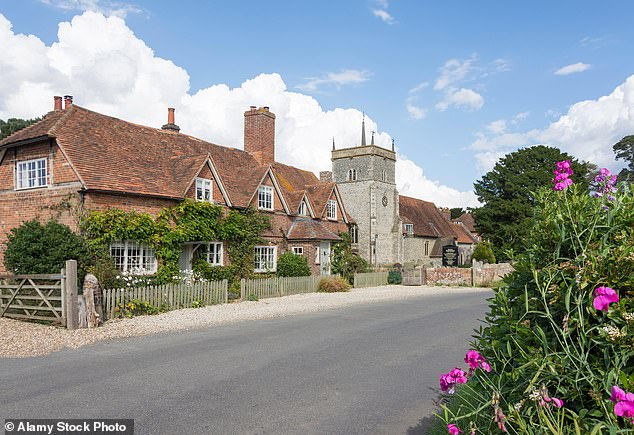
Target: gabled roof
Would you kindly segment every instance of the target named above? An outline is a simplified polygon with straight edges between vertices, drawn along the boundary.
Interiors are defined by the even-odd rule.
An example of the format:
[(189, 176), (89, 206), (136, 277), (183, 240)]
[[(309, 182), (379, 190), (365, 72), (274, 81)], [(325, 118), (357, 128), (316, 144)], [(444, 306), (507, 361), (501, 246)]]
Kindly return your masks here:
[[(73, 104), (69, 109), (50, 112), (40, 121), (0, 141), (0, 147), (16, 146), (29, 141), (54, 138), (80, 178), (87, 190), (112, 191), (181, 199), (204, 164), (209, 160), (215, 170), (231, 205), (238, 207), (247, 207), (263, 178), (270, 169), (274, 183), (279, 189), (283, 202), (291, 201), (290, 212), (296, 213), (295, 200), (301, 196), (295, 192), (310, 191), (307, 187), (323, 185), (313, 173), (276, 162), (269, 167), (260, 165), (253, 156), (241, 150), (218, 145), (181, 133), (139, 125), (92, 111)], [(315, 210), (321, 208), (321, 194), (318, 201), (310, 197), (310, 205)], [(330, 185), (322, 189), (333, 191)]]
[(287, 236), (288, 240), (332, 240), (336, 241), (341, 240), (339, 236), (326, 228), (318, 221), (308, 218), (297, 217), (294, 221), (291, 227), (288, 231)]
[(469, 231), (473, 233), (477, 232), (477, 229), (475, 227), (475, 222), (474, 218), (472, 214), (468, 212), (464, 212), (461, 216), (454, 220), (454, 222), (462, 222)]
[(442, 215), (433, 203), (405, 196), (399, 196), (400, 219), (404, 222), (413, 224), (414, 235), (425, 237), (434, 237), (453, 238), (457, 237), (452, 224)]

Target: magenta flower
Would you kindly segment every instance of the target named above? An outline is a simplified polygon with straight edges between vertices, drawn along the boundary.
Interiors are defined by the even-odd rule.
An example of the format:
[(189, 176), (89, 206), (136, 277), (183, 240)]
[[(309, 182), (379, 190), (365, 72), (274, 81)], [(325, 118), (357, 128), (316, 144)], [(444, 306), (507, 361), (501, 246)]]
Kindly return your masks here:
[(466, 355), (464, 359), (465, 363), (469, 364), (470, 370), (470, 374), (476, 369), (480, 367), (487, 372), (491, 372), (491, 367), (486, 361), (477, 351), (473, 350), (469, 350)]
[(564, 401), (558, 398), (553, 398), (555, 397), (551, 398), (551, 399), (554, 405), (558, 408), (562, 408), (564, 405)]
[(615, 385), (615, 386), (612, 387), (612, 392), (611, 399), (615, 404), (619, 401), (627, 399), (626, 398), (626, 392)]
[(453, 435), (457, 435), (462, 432), (457, 425), (453, 424), (448, 424), (447, 427), (449, 434)]
[(595, 289), (593, 293), (594, 296), (593, 305), (596, 310), (604, 311), (607, 312), (609, 307), (609, 303), (617, 302), (619, 301), (619, 297), (615, 290), (609, 287), (603, 287), (603, 286)]
[(554, 185), (553, 189), (556, 191), (561, 191), (572, 185), (573, 183), (570, 177), (573, 173), (571, 166), (571, 162), (568, 160), (560, 162), (557, 163), (557, 169), (554, 171), (555, 177), (553, 181)]
[(443, 392), (447, 391), (450, 395), (454, 393), (454, 388), (455, 384), (463, 384), (467, 382), (466, 373), (462, 370), (458, 368), (453, 368), (449, 373), (440, 375), (440, 387)]

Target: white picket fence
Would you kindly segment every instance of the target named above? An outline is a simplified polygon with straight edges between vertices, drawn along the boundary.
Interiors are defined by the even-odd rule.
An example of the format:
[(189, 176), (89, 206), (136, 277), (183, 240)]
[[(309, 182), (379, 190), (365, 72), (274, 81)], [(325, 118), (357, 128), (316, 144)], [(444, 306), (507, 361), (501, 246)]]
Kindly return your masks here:
[(102, 296), (104, 310), (107, 318), (112, 318), (118, 304), (124, 304), (132, 300), (140, 300), (156, 307), (163, 307), (168, 310), (174, 310), (184, 308), (191, 308), (194, 301), (203, 305), (210, 305), (228, 302), (228, 285), (227, 280), (219, 281), (202, 282), (190, 284), (181, 283), (135, 288), (109, 289), (103, 291)]

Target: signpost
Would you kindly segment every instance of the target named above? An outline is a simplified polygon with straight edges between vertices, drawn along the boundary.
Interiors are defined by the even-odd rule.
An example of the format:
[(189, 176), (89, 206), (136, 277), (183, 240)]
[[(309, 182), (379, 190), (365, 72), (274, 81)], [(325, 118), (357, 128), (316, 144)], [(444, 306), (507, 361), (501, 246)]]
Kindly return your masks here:
[(446, 245), (442, 247), (442, 265), (446, 267), (458, 267), (459, 252), (458, 247), (454, 245)]

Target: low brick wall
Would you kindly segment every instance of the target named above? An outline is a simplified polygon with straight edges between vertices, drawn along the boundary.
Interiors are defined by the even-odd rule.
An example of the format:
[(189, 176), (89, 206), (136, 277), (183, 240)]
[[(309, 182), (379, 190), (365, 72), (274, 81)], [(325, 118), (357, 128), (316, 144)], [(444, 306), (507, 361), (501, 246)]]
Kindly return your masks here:
[[(473, 278), (474, 270), (471, 268), (456, 268), (442, 267), (438, 268), (426, 268), (426, 285), (442, 285), (469, 286), (473, 285)], [(484, 287), (489, 286), (493, 283), (500, 280), (506, 275), (514, 270), (512, 266), (508, 263), (502, 263), (498, 264), (486, 264), (475, 268), (475, 285)]]

